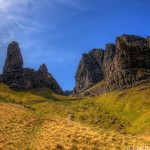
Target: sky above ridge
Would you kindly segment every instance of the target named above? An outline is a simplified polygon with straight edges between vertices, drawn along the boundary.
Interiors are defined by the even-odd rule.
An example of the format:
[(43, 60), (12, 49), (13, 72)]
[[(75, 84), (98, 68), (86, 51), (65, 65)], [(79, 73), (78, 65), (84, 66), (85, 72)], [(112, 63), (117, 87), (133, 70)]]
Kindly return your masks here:
[(75, 84), (75, 75), (82, 53), (86, 53), (94, 48), (105, 48), (105, 43), (115, 43), (116, 37), (122, 34), (133, 34), (146, 37), (150, 34), (150, 15), (149, 10), (150, 4), (150, 0), (0, 0), (0, 72), (2, 72), (3, 67), (6, 56), (7, 46), (10, 42), (15, 41), (19, 42), (24, 60), (24, 67), (34, 68), (36, 71), (42, 63), (46, 64), (50, 73), (51, 73), (64, 90), (73, 89)]

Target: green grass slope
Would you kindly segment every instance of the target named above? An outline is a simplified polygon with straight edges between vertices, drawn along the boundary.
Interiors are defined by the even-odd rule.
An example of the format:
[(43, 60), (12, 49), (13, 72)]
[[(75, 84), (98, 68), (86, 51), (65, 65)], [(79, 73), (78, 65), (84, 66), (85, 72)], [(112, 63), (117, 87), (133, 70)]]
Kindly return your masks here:
[(146, 132), (150, 133), (150, 84), (149, 84), (141, 86), (126, 90), (113, 92), (106, 94), (103, 95), (99, 97), (93, 98), (88, 98), (81, 102), (81, 103), (78, 109), (84, 109), (88, 111), (83, 112), (82, 115), (89, 124), (94, 123), (98, 126), (102, 127), (107, 128), (115, 129), (122, 132), (137, 134)]
[[(0, 132), (2, 137), (5, 138), (2, 142), (4, 142), (6, 146), (8, 144), (3, 141), (10, 139), (10, 146), (12, 142), (12, 148), (18, 144), (25, 148), (25, 145), (18, 143), (22, 143), (17, 139), (16, 131), (18, 134), (18, 136), (22, 135), (21, 141), (25, 141), (26, 145), (30, 148), (36, 149), (34, 143), (39, 143), (39, 148), (50, 149), (46, 140), (51, 142), (51, 138), (49, 136), (53, 136), (56, 141), (58, 140), (54, 133), (62, 139), (65, 137), (71, 147), (69, 147), (67, 143), (63, 145), (64, 141), (57, 143), (57, 142), (53, 145), (54, 149), (58, 146), (58, 148), (63, 147), (67, 149), (72, 148), (71, 146), (76, 146), (76, 149), (82, 149), (82, 145), (88, 145), (92, 147), (89, 143), (95, 136), (102, 135), (102, 137), (98, 137), (97, 142), (97, 149), (99, 148), (98, 144), (98, 140), (107, 138), (107, 131), (109, 136), (107, 140), (102, 141), (103, 149), (107, 148), (111, 141), (114, 147), (119, 147), (119, 138), (123, 136), (123, 140), (121, 140), (122, 146), (121, 148), (126, 145), (133, 145), (134, 141), (136, 137), (141, 137), (148, 140), (150, 139), (150, 84), (141, 85), (141, 86), (126, 90), (121, 91), (117, 91), (102, 95), (98, 97), (92, 98), (88, 98), (84, 97), (80, 98), (67, 97), (58, 95), (54, 93), (48, 89), (38, 89), (27, 91), (18, 92), (10, 89), (5, 84), (0, 84), (0, 99), (1, 103), (0, 108), (1, 112), (0, 115), (1, 120), (0, 125), (1, 129)], [(74, 133), (78, 131), (81, 128), (89, 128), (87, 132), (89, 137), (89, 142), (82, 143), (82, 138), (83, 140), (86, 133), (80, 133), (81, 137), (76, 137)], [(67, 118), (71, 115), (74, 115), (74, 122), (72, 122)], [(68, 141), (70, 139), (69, 136), (73, 137), (74, 135), (77, 141)], [(39, 141), (42, 138), (46, 139), (42, 141), (41, 145)], [(117, 131), (126, 135), (121, 135), (115, 132)], [(132, 134), (131, 138), (128, 140), (129, 137), (128, 134)], [(71, 126), (73, 127), (66, 131), (66, 129)], [(0, 143), (1, 148), (5, 145)], [(6, 127), (6, 125), (10, 124), (10, 127)], [(16, 144), (12, 141), (18, 141)], [(94, 135), (90, 135), (91, 131)], [(27, 129), (26, 124), (29, 125)], [(11, 129), (16, 128), (14, 131)], [(50, 131), (54, 129), (54, 132)], [(11, 110), (14, 109), (13, 113)], [(7, 136), (7, 131), (9, 133)], [(46, 133), (48, 135), (45, 137)], [(115, 142), (117, 143), (113, 142), (113, 138)], [(65, 132), (61, 132), (63, 130)], [(132, 139), (133, 141), (129, 141)]]
[(145, 145), (143, 146), (148, 146), (149, 144), (143, 140), (130, 136), (120, 134), (115, 132), (109, 131), (103, 129), (99, 129), (95, 131), (89, 127), (86, 126), (80, 123), (74, 122), (67, 119), (62, 118), (53, 116), (43, 116), (39, 115), (35, 112), (23, 107), (16, 104), (12, 104), (8, 103), (0, 102), (0, 142), (0, 149), (5, 150), (11, 149), (20, 150), (51, 150), (85, 150), (83, 149), (90, 150), (105, 150), (120, 149), (122, 150), (127, 148), (127, 146), (134, 146), (138, 145), (140, 146)]

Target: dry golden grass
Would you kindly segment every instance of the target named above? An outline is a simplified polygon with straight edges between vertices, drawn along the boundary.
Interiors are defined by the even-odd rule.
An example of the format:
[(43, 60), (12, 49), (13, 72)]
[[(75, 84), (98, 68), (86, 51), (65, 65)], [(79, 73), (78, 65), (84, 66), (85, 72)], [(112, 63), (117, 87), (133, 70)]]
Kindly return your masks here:
[(114, 150), (121, 150), (125, 149), (127, 145), (146, 145), (144, 141), (139, 140), (135, 137), (131, 136), (127, 136), (101, 129), (95, 131), (89, 127), (82, 124), (71, 121), (69, 119), (65, 119), (48, 115), (44, 117), (42, 116), (37, 116), (37, 114), (21, 106), (14, 104), (0, 102), (0, 149), (5, 150)]
[(73, 122), (69, 120), (56, 117), (51, 117), (46, 119), (32, 141), (30, 147), (30, 149), (35, 150), (59, 150), (57, 149), (66, 150), (120, 150), (125, 150), (128, 144), (130, 146), (135, 145), (133, 146), (140, 145), (145, 145), (145, 144), (134, 137), (125, 136), (114, 132), (109, 132), (105, 130), (99, 130), (96, 132), (92, 130), (88, 127), (81, 125), (83, 124)]
[(29, 145), (29, 141), (30, 135), (32, 132), (35, 125), (36, 119), (34, 115), (28, 110), (19, 106), (12, 104), (4, 103), (0, 103), (0, 149), (5, 150), (16, 150), (27, 149), (25, 148)]
[(150, 142), (150, 133), (146, 134), (137, 135), (137, 136), (139, 139), (143, 139)]

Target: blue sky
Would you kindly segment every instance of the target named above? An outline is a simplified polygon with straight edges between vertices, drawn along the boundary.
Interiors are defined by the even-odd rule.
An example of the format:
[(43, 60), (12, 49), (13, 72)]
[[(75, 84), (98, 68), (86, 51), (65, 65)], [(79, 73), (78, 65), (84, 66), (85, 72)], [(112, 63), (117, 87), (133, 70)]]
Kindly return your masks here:
[(49, 71), (55, 78), (63, 89), (73, 89), (75, 82), (74, 78), (77, 67), (83, 53), (89, 52), (92, 48), (105, 48), (105, 43), (115, 43), (116, 37), (124, 33), (129, 34), (134, 34), (146, 37), (150, 34), (150, 15), (149, 10), (150, 4), (150, 0), (0, 0), (0, 70), (2, 73), (8, 43), (14, 40), (19, 42), (23, 57), (24, 57), (24, 67), (38, 69), (43, 62), (47, 65)]

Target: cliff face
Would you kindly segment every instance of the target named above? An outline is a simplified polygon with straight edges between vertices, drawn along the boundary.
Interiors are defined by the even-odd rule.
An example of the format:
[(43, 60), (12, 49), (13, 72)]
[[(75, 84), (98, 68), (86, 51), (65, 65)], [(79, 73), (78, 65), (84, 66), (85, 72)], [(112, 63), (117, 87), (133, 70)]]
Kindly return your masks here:
[(2, 78), (2, 82), (6, 83), (8, 85), (13, 89), (16, 90), (20, 90), (36, 88), (41, 88), (39, 87), (45, 88), (49, 88), (53, 91), (59, 94), (63, 94), (63, 92), (57, 82), (50, 73), (49, 74), (45, 64), (41, 65), (38, 71), (36, 71), (33, 69), (27, 68), (23, 68), (23, 60), (19, 46), (20, 45), (16, 42), (11, 42), (13, 43), (9, 44), (7, 52), (7, 56), (3, 70)]
[(142, 82), (147, 82), (150, 78), (149, 79), (150, 75), (148, 72), (150, 71), (150, 48), (148, 48), (147, 41), (146, 39), (137, 36), (129, 35), (121, 35), (123, 36), (117, 38), (116, 41), (116, 52), (113, 59), (111, 66), (107, 72), (105, 77), (107, 85), (108, 85), (106, 89), (106, 90), (110, 91), (117, 90), (115, 89), (120, 90), (134, 86), (140, 84), (142, 84)]
[[(103, 57), (101, 57), (97, 55), (95, 55), (93, 62), (100, 62), (100, 65), (97, 66), (93, 64), (91, 69), (88, 70), (88, 73), (83, 72), (80, 68), (82, 68), (84, 65), (83, 57), (79, 65), (76, 75), (76, 85), (82, 87), (80, 81), (81, 77), (83, 82), (84, 80), (85, 74), (91, 74), (95, 69), (96, 71), (98, 76), (98, 80), (93, 75), (92, 77), (94, 81), (90, 80), (91, 84), (88, 86), (91, 87), (96, 83), (103, 81), (106, 83), (96, 89), (92, 89), (98, 92), (97, 93), (96, 95), (99, 94), (108, 92), (116, 90), (120, 90), (135, 86), (150, 81), (150, 36), (146, 39), (138, 36), (130, 35), (122, 35), (116, 39), (116, 45), (110, 44), (106, 44), (106, 49), (103, 53)], [(81, 92), (85, 91), (84, 87), (79, 89), (75, 87), (75, 92), (81, 93)], [(82, 76), (77, 76), (79, 71)], [(84, 81), (83, 86), (85, 83)], [(90, 61), (89, 64), (91, 63)]]
[(39, 84), (40, 87), (46, 87), (51, 89), (55, 92), (58, 93), (63, 94), (61, 87), (59, 85), (52, 75), (48, 72), (47, 66), (44, 64), (42, 64), (38, 70), (37, 72)]
[[(87, 54), (83, 54), (79, 65), (78, 68), (75, 78), (76, 78), (76, 83), (75, 92), (78, 92), (83, 91), (94, 85), (94, 84), (99, 82), (103, 79), (102, 62), (104, 55), (104, 51), (100, 49), (94, 49)], [(96, 59), (99, 58), (101, 59)]]

